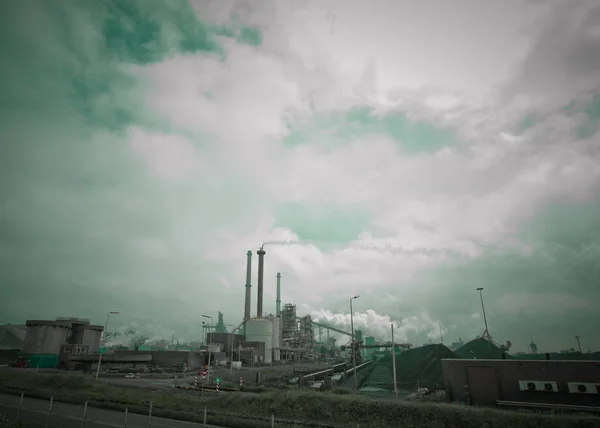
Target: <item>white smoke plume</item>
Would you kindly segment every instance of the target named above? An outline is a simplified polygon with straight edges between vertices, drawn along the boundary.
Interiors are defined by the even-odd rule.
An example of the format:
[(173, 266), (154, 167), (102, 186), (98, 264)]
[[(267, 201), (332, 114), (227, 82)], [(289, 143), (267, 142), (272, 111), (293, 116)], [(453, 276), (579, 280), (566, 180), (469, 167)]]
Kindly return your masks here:
[(384, 245), (370, 245), (359, 243), (352, 243), (345, 248), (349, 249), (373, 251), (384, 253), (399, 254), (410, 256), (415, 256), (419, 255), (437, 258), (442, 257), (446, 258), (451, 257), (461, 256), (462, 254), (454, 250), (450, 249), (422, 248), (405, 248), (387, 243)]
[(387, 242), (383, 243), (370, 240), (363, 239), (346, 244), (319, 243), (311, 240), (301, 240), (295, 237), (289, 237), (288, 239), (282, 240), (274, 240), (262, 242), (261, 246), (268, 246), (272, 245), (285, 246), (312, 246), (327, 250), (352, 250), (375, 251), (381, 253), (396, 254), (400, 254), (408, 256), (422, 256), (440, 258), (446, 258), (464, 256), (465, 253), (454, 249), (446, 248), (419, 248), (421, 247), (409, 248), (403, 247)]
[(150, 345), (165, 342), (169, 344), (172, 342), (186, 343), (185, 339), (176, 335), (174, 330), (169, 329), (159, 325), (148, 325), (140, 326), (135, 322), (108, 331), (107, 336), (107, 344), (110, 346), (130, 346), (141, 343)]
[[(379, 314), (373, 310), (369, 309), (363, 312), (355, 312), (353, 319), (355, 330), (361, 330), (364, 336), (372, 336), (378, 339), (386, 341), (391, 341), (391, 325), (394, 324), (394, 341), (397, 343), (409, 343), (416, 345), (417, 337), (426, 337), (436, 344), (440, 339), (440, 322), (432, 319), (428, 314), (424, 313), (417, 316), (406, 317), (399, 321), (393, 320), (390, 316)], [(313, 310), (308, 311), (314, 321), (315, 321), (350, 332), (351, 328), (350, 313), (334, 313), (328, 310), (323, 309)], [(446, 330), (442, 325), (442, 333), (446, 335)], [(341, 340), (347, 340), (346, 337)]]
[(315, 246), (317, 245), (314, 241), (306, 240), (291, 239), (289, 240), (277, 240), (267, 241), (262, 243), (261, 246), (276, 245), (292, 245), (311, 246)]

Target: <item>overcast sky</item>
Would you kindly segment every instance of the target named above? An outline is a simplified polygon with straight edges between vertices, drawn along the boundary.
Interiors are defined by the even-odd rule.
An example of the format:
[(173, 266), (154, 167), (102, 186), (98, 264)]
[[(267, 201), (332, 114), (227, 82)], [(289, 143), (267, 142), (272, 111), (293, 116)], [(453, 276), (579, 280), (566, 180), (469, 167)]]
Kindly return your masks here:
[[(595, 0), (416, 1), (268, 0), (116, 0), (112, 1), (8, 0), (0, 5), (0, 112), (0, 323), (73, 314), (103, 325), (107, 310), (119, 311), (108, 330), (133, 327), (157, 337), (200, 338), (202, 315), (223, 311), (227, 324), (238, 324), (243, 315), (246, 252), (269, 240), (282, 243), (265, 246), (265, 312), (275, 312), (275, 272), (282, 272), (282, 301), (297, 304), (299, 312), (349, 330), (349, 298), (357, 293), (355, 325), (369, 334), (388, 339), (390, 322), (396, 323), (399, 339), (417, 344), (439, 340), (440, 323), (447, 343), (484, 333), (477, 287), (483, 287), (490, 333), (497, 342), (512, 341), (516, 350), (525, 350), (531, 333), (542, 351), (576, 347), (575, 335), (580, 335), (583, 348), (600, 349), (600, 130), (600, 7)], [(254, 258), (252, 313), (256, 313), (256, 254)]]

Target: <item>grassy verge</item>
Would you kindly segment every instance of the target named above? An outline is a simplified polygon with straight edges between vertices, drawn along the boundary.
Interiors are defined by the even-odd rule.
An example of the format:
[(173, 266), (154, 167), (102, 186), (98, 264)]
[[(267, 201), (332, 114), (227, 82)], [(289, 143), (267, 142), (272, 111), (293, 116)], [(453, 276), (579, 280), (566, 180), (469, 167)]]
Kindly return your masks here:
[(542, 427), (553, 428), (587, 428), (598, 427), (599, 418), (522, 413), (472, 408), (440, 403), (427, 403), (381, 400), (358, 396), (296, 391), (280, 392), (212, 394), (203, 398), (166, 392), (148, 392), (95, 383), (92, 378), (66, 374), (38, 374), (25, 371), (8, 371), (0, 371), (0, 392), (25, 393), (28, 397), (47, 398), (53, 396), (58, 401), (81, 404), (87, 400), (89, 405), (116, 410), (124, 410), (126, 406), (130, 412), (145, 414), (151, 401), (154, 416), (201, 422), (205, 405), (208, 410), (208, 420), (210, 424), (234, 427), (256, 428), (269, 427), (271, 414), (275, 414), (277, 426), (349, 427), (358, 425), (362, 428), (369, 427), (408, 427), (517, 428)]
[(2, 413), (0, 413), (0, 427), (5, 428), (25, 428), (28, 426), (24, 423), (19, 421), (15, 421), (10, 418), (6, 414)]

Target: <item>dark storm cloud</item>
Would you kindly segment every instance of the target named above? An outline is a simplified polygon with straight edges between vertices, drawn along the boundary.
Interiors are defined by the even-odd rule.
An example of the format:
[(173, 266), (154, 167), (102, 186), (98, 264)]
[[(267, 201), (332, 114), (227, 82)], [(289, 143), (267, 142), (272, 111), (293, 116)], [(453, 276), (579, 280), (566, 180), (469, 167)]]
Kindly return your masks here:
[(548, 17), (539, 21), (538, 25), (527, 30), (531, 35), (530, 47), (526, 56), (522, 62), (516, 65), (516, 76), (506, 89), (510, 95), (526, 94), (534, 98), (540, 98), (546, 102), (546, 107), (566, 104), (581, 91), (588, 91), (600, 88), (600, 7), (595, 1), (570, 1), (560, 3), (553, 10)]
[[(63, 0), (25, 0), (4, 3), (0, 17), (0, 83), (2, 124), (0, 128), (0, 283), (2, 287), (0, 310), (3, 319), (21, 323), (24, 318), (51, 317), (65, 313), (101, 319), (107, 309), (117, 309), (133, 315), (151, 317), (161, 312), (171, 313), (173, 307), (188, 310), (193, 305), (181, 290), (199, 285), (196, 277), (175, 278), (191, 257), (156, 237), (169, 237), (173, 230), (173, 212), (163, 209), (178, 191), (186, 193), (185, 189), (167, 189), (152, 179), (138, 157), (132, 152), (124, 130), (131, 125), (154, 128), (161, 124), (140, 102), (141, 83), (132, 72), (132, 66), (159, 60), (174, 52), (219, 52), (208, 27), (198, 20), (187, 1), (130, 0), (87, 2)], [(174, 257), (166, 261), (165, 252)]]

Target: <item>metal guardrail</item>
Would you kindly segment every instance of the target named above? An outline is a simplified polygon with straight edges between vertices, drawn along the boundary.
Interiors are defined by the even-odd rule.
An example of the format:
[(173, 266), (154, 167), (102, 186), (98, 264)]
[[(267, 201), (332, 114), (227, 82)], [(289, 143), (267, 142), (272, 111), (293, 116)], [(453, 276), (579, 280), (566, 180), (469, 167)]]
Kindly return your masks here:
[(341, 363), (334, 365), (330, 368), (316, 372), (308, 374), (303, 376), (305, 380), (315, 380), (320, 377), (325, 376), (329, 374), (333, 375), (334, 374), (338, 371), (342, 370), (342, 371), (346, 368), (346, 363)]
[[(143, 403), (135, 406), (137, 412), (129, 412), (128, 406), (121, 410), (111, 410), (101, 407), (96, 407), (97, 403), (85, 401), (83, 406), (66, 402), (64, 404), (71, 406), (70, 411), (59, 413), (54, 410), (55, 401), (53, 397), (49, 399), (47, 410), (28, 407), (24, 401), (26, 395), (22, 392), (18, 405), (2, 405), (16, 411), (11, 412), (10, 418), (17, 421), (32, 422), (31, 415), (35, 415), (36, 426), (43, 426), (47, 428), (58, 424), (57, 419), (68, 419), (76, 424), (80, 423), (82, 427), (99, 424), (116, 427), (125, 427), (129, 425), (162, 426), (169, 426), (162, 424), (171, 422), (175, 423), (180, 422), (185, 424), (192, 422), (184, 418), (180, 420), (166, 419), (160, 414), (161, 410), (154, 412), (154, 404), (151, 400), (148, 407)], [(211, 403), (199, 403), (201, 407), (198, 412), (198, 416), (203, 416), (203, 426), (207, 427), (211, 417), (230, 418), (240, 421), (260, 421), (273, 427), (282, 425), (289, 426), (318, 426), (322, 428), (335, 428), (338, 424), (320, 423), (316, 425), (310, 421), (283, 419), (278, 419), (273, 411), (270, 416), (241, 414), (210, 411)], [(112, 420), (99, 419), (97, 414), (91, 414), (88, 410), (94, 408), (104, 410), (104, 414), (120, 414), (122, 423), (116, 423)], [(80, 415), (72, 414), (74, 409), (81, 411)], [(140, 412), (141, 408), (146, 408), (148, 412)], [(16, 418), (11, 414), (16, 412)], [(35, 400), (48, 400), (39, 398)], [(159, 413), (158, 417), (154, 413)], [(201, 426), (197, 423), (193, 425)]]
[(562, 410), (578, 412), (583, 412), (600, 413), (600, 407), (559, 404), (549, 403), (543, 403), (523, 402), (511, 401), (497, 400), (496, 402), (499, 407), (520, 408), (544, 409), (553, 410)]
[[(372, 361), (368, 361), (366, 362), (361, 364), (357, 366), (356, 367), (356, 371), (357, 371), (365, 367), (371, 363), (372, 363)], [(349, 370), (345, 370), (345, 375), (347, 376), (353, 373), (354, 372), (354, 368), (350, 368)]]

